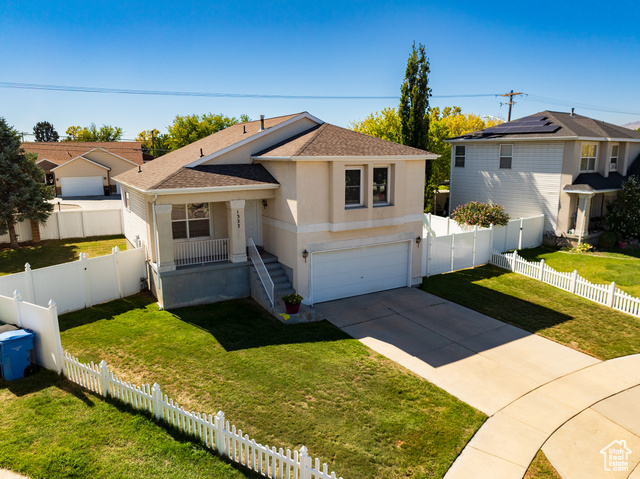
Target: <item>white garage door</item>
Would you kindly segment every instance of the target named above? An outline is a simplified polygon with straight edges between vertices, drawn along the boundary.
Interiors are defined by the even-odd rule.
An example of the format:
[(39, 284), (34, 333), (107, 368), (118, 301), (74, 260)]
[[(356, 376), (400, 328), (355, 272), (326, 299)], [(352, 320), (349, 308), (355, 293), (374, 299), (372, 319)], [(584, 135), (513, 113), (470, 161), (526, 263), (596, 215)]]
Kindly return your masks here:
[(61, 187), (61, 196), (104, 196), (103, 180), (102, 176), (95, 176), (93, 177), (64, 177), (60, 179)]
[(402, 242), (349, 249), (312, 253), (312, 278), (313, 302), (315, 303), (407, 286), (409, 285), (409, 242)]

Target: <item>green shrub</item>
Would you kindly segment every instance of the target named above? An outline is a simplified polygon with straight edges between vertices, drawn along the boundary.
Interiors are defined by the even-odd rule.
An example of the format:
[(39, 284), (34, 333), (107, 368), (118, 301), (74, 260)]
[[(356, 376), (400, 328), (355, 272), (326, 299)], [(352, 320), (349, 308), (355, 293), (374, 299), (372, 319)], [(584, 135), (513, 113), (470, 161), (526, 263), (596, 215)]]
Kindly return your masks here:
[(451, 216), (459, 225), (463, 224), (472, 226), (477, 225), (481, 227), (488, 227), (492, 224), (497, 225), (507, 225), (509, 221), (509, 216), (505, 211), (503, 207), (499, 205), (490, 203), (482, 203), (478, 201), (473, 201), (466, 204), (462, 205), (455, 209)]
[(615, 247), (620, 238), (619, 235), (612, 231), (606, 231), (599, 236), (597, 245), (599, 249), (611, 249)]
[(610, 208), (605, 217), (608, 225), (611, 230), (622, 234), (625, 238), (634, 237), (640, 238), (640, 179), (633, 174), (624, 184), (622, 189), (619, 193), (617, 201), (609, 206)]

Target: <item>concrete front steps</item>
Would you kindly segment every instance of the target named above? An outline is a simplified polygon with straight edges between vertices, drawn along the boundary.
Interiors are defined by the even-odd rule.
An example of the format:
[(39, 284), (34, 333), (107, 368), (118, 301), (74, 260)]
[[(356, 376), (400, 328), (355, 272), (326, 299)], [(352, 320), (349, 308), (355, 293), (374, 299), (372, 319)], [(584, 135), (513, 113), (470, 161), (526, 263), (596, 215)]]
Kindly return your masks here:
[(260, 305), (266, 309), (274, 316), (284, 323), (291, 324), (310, 322), (318, 320), (315, 311), (312, 307), (302, 304), (297, 314), (287, 314), (284, 302), (280, 299), (286, 295), (295, 293), (295, 292), (282, 264), (278, 262), (278, 258), (274, 255), (263, 250), (260, 254), (264, 264), (274, 284), (274, 307), (272, 307), (262, 284), (254, 268), (251, 268), (251, 295)]

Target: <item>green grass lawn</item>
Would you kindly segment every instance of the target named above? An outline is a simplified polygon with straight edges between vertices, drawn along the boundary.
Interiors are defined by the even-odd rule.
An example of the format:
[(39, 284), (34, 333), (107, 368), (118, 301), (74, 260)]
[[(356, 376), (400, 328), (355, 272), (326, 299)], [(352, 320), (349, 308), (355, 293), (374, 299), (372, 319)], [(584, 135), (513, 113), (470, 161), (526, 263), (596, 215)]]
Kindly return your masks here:
[(69, 262), (77, 260), (82, 252), (87, 253), (88, 257), (102, 256), (111, 253), (113, 247), (117, 246), (122, 250), (126, 250), (127, 246), (125, 237), (121, 235), (109, 236), (43, 241), (32, 246), (24, 246), (15, 251), (9, 248), (0, 248), (0, 276), (24, 271), (24, 265), (28, 262), (33, 269)]
[(561, 479), (561, 477), (549, 461), (541, 450), (535, 456), (526, 473), (523, 479)]
[(423, 282), (422, 289), (487, 315), (566, 345), (601, 359), (608, 359), (640, 352), (640, 319), (597, 304), (539, 281), (492, 266), (475, 268), (426, 278)]
[(577, 270), (579, 274), (593, 283), (600, 284), (615, 282), (619, 288), (636, 297), (640, 297), (640, 259), (634, 249), (619, 249), (614, 252), (574, 253), (567, 251), (559, 251), (542, 247), (533, 249), (523, 250), (517, 253), (529, 261), (539, 261), (543, 258), (547, 264), (558, 271), (569, 272)]
[[(327, 322), (293, 325), (282, 324), (250, 300), (232, 301), (171, 311), (159, 311), (155, 299), (148, 295), (139, 295), (59, 317), (63, 347), (84, 361), (106, 360), (111, 368), (124, 379), (137, 384), (159, 382), (163, 391), (187, 409), (215, 414), (221, 408), (231, 422), (262, 444), (293, 449), (305, 445), (311, 455), (329, 464), (331, 470), (346, 478), (442, 477), (467, 442), (484, 421), (486, 416), (361, 344)], [(96, 406), (78, 404), (79, 411), (71, 412), (63, 417), (87, 415)], [(132, 447), (131, 451), (121, 451), (123, 462), (137, 461), (137, 454), (144, 454)], [(6, 454), (0, 465), (10, 466), (18, 454), (17, 450)], [(26, 428), (17, 423), (6, 433), (23, 435)], [(143, 429), (140, 438), (130, 437), (129, 442), (144, 444), (147, 430)], [(87, 453), (77, 460), (91, 462), (92, 447), (86, 447)], [(45, 431), (34, 424), (32, 434), (45, 435)], [(110, 475), (97, 464), (97, 475)], [(39, 455), (27, 446), (26, 453)], [(218, 477), (204, 472), (200, 477)], [(158, 477), (179, 477), (161, 473)], [(74, 436), (72, 426), (66, 434)]]
[(10, 382), (0, 380), (0, 467), (23, 473), (34, 479), (67, 478), (150, 478), (236, 478), (249, 477), (206, 449), (173, 430), (169, 430), (156, 423), (146, 414), (139, 413), (114, 401), (106, 401), (50, 371), (43, 370), (34, 376)]

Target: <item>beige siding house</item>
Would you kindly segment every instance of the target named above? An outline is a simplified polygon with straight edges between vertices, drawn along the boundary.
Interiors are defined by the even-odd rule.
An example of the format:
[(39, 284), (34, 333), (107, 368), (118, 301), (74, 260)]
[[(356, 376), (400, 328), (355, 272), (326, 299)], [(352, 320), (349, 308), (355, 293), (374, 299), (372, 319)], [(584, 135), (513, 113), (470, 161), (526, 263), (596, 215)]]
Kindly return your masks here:
[(544, 111), (534, 115), (449, 140), (452, 150), (450, 197), (450, 211), (470, 201), (492, 202), (504, 206), (512, 218), (545, 214), (545, 230), (581, 240), (596, 235), (601, 228), (607, 202), (614, 200), (628, 175), (640, 173), (640, 132), (571, 113)]
[(112, 177), (138, 167), (143, 164), (142, 148), (139, 142), (36, 142), (21, 144), (25, 151), (38, 154), (37, 163), (45, 172), (47, 184), (55, 185), (56, 195), (65, 197), (80, 196), (101, 196), (113, 194), (120, 194), (119, 186)]
[[(125, 233), (129, 242), (141, 241), (147, 246), (153, 290), (161, 305), (168, 308), (255, 295), (258, 288), (268, 292), (273, 280), (274, 302), (283, 294), (294, 290), (305, 297), (304, 303), (311, 305), (318, 302), (420, 283), (421, 265), (420, 243), (415, 241), (422, 234), (425, 161), (437, 157), (431, 153), (371, 137), (325, 123), (307, 112), (238, 124), (177, 150), (116, 178), (123, 191)], [(269, 271), (269, 278), (256, 277), (256, 270)], [(247, 254), (258, 264), (255, 270)]]

